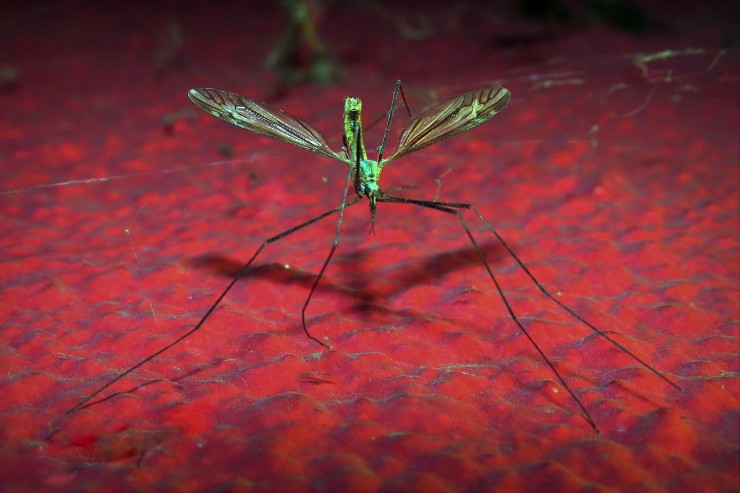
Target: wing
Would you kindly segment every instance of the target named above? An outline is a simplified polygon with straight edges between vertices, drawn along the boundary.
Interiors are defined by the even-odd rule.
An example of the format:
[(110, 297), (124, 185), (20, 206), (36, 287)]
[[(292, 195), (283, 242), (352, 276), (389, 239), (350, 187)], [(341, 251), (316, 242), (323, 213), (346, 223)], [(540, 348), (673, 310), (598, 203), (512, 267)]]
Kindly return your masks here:
[(222, 120), (255, 133), (291, 144), (347, 163), (346, 159), (331, 149), (321, 134), (309, 124), (303, 120), (264, 103), (249, 99), (237, 94), (213, 88), (196, 88), (189, 91), (188, 96), (195, 105), (206, 112)]
[(432, 107), (413, 119), (402, 132), (399, 145), (393, 154), (383, 161), (383, 165), (402, 156), (426, 147), (470, 129), (485, 122), (504, 109), (510, 100), (511, 94), (506, 88), (499, 86), (493, 87), (465, 93)]

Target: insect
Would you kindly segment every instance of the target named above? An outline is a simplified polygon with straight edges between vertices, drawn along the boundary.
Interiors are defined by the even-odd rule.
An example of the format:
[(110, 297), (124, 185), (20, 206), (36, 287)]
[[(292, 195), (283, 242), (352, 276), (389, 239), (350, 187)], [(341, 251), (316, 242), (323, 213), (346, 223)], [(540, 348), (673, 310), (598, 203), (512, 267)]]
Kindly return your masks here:
[[(310, 339), (331, 350), (329, 345), (313, 336), (307, 328), (306, 310), (318, 285), (338, 246), (344, 211), (365, 198), (369, 200), (371, 227), (373, 232), (378, 203), (400, 203), (411, 204), (456, 216), (459, 221), (506, 308), (510, 317), (536, 350), (581, 410), (584, 417), (598, 434), (599, 430), (591, 415), (516, 315), (461, 213), (466, 210), (472, 211), (543, 294), (580, 322), (676, 389), (682, 389), (653, 367), (601, 330), (597, 328), (551, 294), (535, 277), (486, 218), (472, 204), (413, 199), (392, 195), (393, 191), (406, 187), (385, 190), (380, 187), (379, 180), (383, 168), (397, 159), (482, 124), (503, 110), (510, 101), (511, 94), (505, 87), (497, 86), (464, 93), (432, 107), (412, 119), (402, 132), (398, 148), (388, 157), (384, 158), (383, 154), (399, 93), (405, 101), (400, 80), (394, 89), (392, 102), (376, 160), (368, 158), (364, 142), (361, 121), (362, 101), (357, 98), (346, 97), (344, 104), (344, 131), (342, 152), (338, 153), (331, 149), (322, 135), (304, 120), (269, 105), (226, 91), (209, 88), (191, 89), (188, 94), (191, 101), (199, 108), (222, 120), (261, 135), (286, 142), (344, 163), (348, 170), (341, 204), (336, 207), (265, 240), (256, 250), (193, 328), (167, 345), (109, 381), (64, 414), (69, 414), (88, 406), (90, 401), (116, 382), (182, 341), (200, 329), (239, 279), (250, 267), (265, 247), (293, 233), (334, 214), (339, 216), (331, 248), (311, 288), (301, 311), (302, 328)], [(355, 197), (348, 198), (350, 185), (354, 187)]]

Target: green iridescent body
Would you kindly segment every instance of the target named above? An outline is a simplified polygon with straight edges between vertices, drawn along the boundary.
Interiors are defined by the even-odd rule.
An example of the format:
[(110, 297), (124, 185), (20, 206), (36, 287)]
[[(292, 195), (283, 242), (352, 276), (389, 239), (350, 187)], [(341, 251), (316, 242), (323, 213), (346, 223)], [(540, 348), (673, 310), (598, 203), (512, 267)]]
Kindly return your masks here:
[(368, 197), (370, 203), (371, 221), (374, 224), (376, 212), (376, 202), (381, 193), (379, 180), (383, 165), (386, 161), (382, 163), (368, 158), (363, 139), (361, 116), (362, 103), (360, 99), (348, 97), (345, 101), (344, 116), (344, 138), (345, 144), (344, 148), (347, 159), (352, 163), (349, 167), (355, 168), (353, 181), (356, 194), (363, 197)]

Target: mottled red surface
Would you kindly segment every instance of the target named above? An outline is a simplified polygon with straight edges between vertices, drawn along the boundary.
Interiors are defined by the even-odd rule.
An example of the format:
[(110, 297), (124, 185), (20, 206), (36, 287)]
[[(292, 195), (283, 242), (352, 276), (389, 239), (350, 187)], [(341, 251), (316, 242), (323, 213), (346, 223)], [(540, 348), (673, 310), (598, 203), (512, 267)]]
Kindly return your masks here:
[[(647, 10), (661, 21), (641, 37), (576, 18), (568, 24), (529, 20), (516, 10), (451, 3), (426, 12), (434, 30), (423, 40), (406, 40), (392, 22), (419, 23), (412, 5), (397, 6), (388, 18), (359, 4), (331, 5), (319, 29), (349, 74), (344, 85), (329, 88), (301, 85), (277, 92), (274, 74), (260, 67), (285, 22), (280, 10), (255, 11), (245, 4), (210, 8), (163, 2), (149, 7), (105, 7), (92, 3), (2, 7), (2, 82), (0, 232), (0, 486), (2, 490), (432, 491), (540, 490), (729, 491), (738, 490), (738, 236), (738, 87), (736, 10), (657, 3)], [(334, 345), (328, 352), (303, 336), (299, 310), (330, 246), (336, 222), (331, 218), (265, 249), (256, 269), (239, 282), (202, 331), (109, 389), (104, 400), (65, 418), (61, 414), (112, 377), (191, 328), (262, 240), (338, 204), (345, 172), (339, 163), (247, 133), (199, 112), (185, 98), (190, 87), (214, 86), (268, 101), (312, 122), (339, 148), (342, 96), (362, 97), (368, 120), (385, 112), (395, 78), (401, 78), (415, 108), (468, 89), (500, 82), (514, 93), (510, 107), (485, 126), (387, 166), (383, 186), (418, 185), (408, 196), (474, 203), (512, 245), (538, 278), (565, 302), (666, 374), (685, 390), (679, 393), (570, 318), (540, 295), (471, 214), (468, 220), (516, 310), (603, 430), (598, 436), (511, 320), (454, 217), (402, 205), (379, 204), (376, 236), (370, 236), (366, 201), (346, 211), (340, 247), (308, 310), (311, 331)], [(369, 148), (378, 145), (381, 127), (367, 134)]]

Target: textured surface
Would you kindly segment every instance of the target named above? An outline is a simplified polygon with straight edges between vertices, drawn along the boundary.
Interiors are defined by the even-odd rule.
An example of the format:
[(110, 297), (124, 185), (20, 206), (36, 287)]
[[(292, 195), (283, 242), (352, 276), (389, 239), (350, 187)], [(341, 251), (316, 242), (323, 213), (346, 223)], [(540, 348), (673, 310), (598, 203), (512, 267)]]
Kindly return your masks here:
[[(350, 74), (342, 87), (297, 86), (277, 93), (274, 75), (259, 68), (284, 24), (280, 11), (255, 12), (236, 6), (201, 11), (180, 2), (124, 12), (71, 3), (44, 9), (3, 7), (2, 68), (0, 239), (0, 478), (4, 490), (94, 490), (347, 491), (615, 490), (732, 491), (738, 488), (738, 124), (737, 11), (656, 4), (654, 28), (640, 38), (577, 15), (569, 22), (531, 20), (517, 11), (453, 3), (425, 13), (433, 29), (424, 40), (405, 39), (396, 23), (422, 24), (410, 3), (387, 18), (352, 4), (327, 10), (320, 30)], [(266, 248), (256, 268), (238, 284), (201, 332), (109, 389), (105, 400), (65, 418), (62, 413), (111, 378), (192, 327), (262, 240), (338, 204), (345, 172), (336, 162), (253, 135), (197, 112), (185, 95), (191, 87), (214, 86), (262, 99), (313, 122), (339, 149), (343, 96), (362, 97), (368, 120), (386, 110), (395, 78), (401, 78), (414, 108), (492, 82), (506, 85), (514, 96), (509, 108), (483, 127), (394, 163), (384, 171), (384, 186), (415, 185), (409, 196), (475, 203), (553, 293), (685, 388), (680, 394), (568, 317), (539, 293), (472, 216), (468, 220), (516, 310), (603, 430), (597, 436), (510, 318), (454, 218), (408, 206), (380, 204), (375, 236), (370, 236), (366, 201), (347, 211), (339, 250), (309, 307), (310, 329), (335, 347), (325, 352), (301, 333), (300, 308), (328, 250), (336, 222), (330, 219)], [(383, 130), (377, 126), (365, 137), (371, 149)]]

